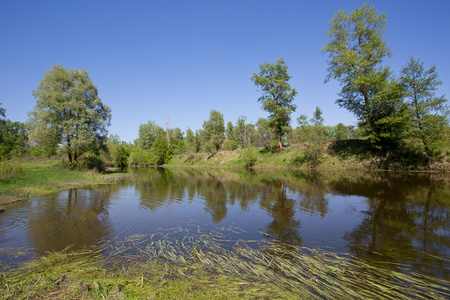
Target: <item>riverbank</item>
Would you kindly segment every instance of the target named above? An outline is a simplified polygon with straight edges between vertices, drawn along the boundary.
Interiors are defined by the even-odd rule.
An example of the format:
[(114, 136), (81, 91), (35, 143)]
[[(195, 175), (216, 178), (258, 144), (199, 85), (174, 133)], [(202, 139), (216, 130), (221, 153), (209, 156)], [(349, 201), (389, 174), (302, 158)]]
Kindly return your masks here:
[(310, 153), (301, 145), (294, 145), (283, 149), (283, 151), (276, 153), (263, 148), (253, 148), (246, 150), (222, 151), (213, 154), (201, 153), (178, 155), (174, 155), (167, 166), (172, 167), (182, 166), (183, 167), (199, 167), (226, 168), (237, 169), (250, 168), (254, 170), (292, 170), (308, 172), (312, 170), (318, 172), (363, 171), (361, 172), (376, 171), (427, 172), (450, 173), (450, 161), (447, 159), (442, 159), (429, 165), (424, 164), (406, 155), (392, 154), (376, 155), (370, 152), (366, 147), (359, 145), (358, 147), (338, 144), (329, 144), (326, 148), (321, 151), (319, 157), (312, 157)]
[(103, 174), (88, 170), (70, 170), (63, 167), (60, 160), (44, 159), (23, 159), (9, 162), (10, 165), (20, 167), (18, 174), (0, 181), (0, 211), (7, 205), (27, 199), (31, 196), (40, 195), (60, 190), (84, 186), (89, 186), (103, 184), (116, 181), (130, 176), (129, 174), (112, 172)]

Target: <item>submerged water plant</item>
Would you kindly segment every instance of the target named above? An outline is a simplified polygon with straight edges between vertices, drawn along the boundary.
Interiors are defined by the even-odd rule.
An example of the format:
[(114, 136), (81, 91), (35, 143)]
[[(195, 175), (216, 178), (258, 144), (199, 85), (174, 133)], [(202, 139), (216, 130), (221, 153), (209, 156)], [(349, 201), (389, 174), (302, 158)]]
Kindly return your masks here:
[(150, 235), (136, 235), (115, 243), (109, 249), (101, 250), (95, 248), (73, 251), (68, 248), (62, 251), (50, 253), (2, 275), (0, 281), (0, 299), (68, 298), (79, 299), (98, 299), (149, 298), (179, 299), (254, 298), (263, 297), (273, 299), (303, 298), (310, 299), (445, 299), (450, 297), (450, 282), (400, 268), (394, 269), (380, 267), (347, 254), (339, 254), (286, 244), (275, 240), (263, 242), (255, 241), (234, 240), (229, 237), (243, 231), (237, 226), (211, 228), (207, 230), (194, 223), (190, 223), (171, 229), (159, 230)]

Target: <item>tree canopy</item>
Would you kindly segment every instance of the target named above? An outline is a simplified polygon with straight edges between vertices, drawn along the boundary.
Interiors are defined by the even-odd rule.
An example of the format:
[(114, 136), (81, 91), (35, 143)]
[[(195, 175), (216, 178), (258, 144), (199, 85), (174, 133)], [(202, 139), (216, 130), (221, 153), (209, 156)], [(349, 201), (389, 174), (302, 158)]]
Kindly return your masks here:
[(440, 80), (435, 66), (430, 67), (428, 70), (425, 70), (423, 62), (419, 59), (415, 59), (411, 57), (407, 64), (403, 66), (400, 72), (400, 81), (403, 86), (411, 115), (411, 123), (413, 135), (421, 140), (428, 160), (431, 160), (433, 150), (440, 147), (442, 142), (445, 137), (444, 133), (445, 129), (448, 125), (448, 108), (445, 104), (447, 101), (444, 96), (436, 96), (437, 87), (443, 83)]
[(367, 130), (368, 136), (377, 144), (398, 140), (405, 122), (405, 108), (403, 104), (400, 85), (393, 79), (389, 67), (382, 65), (383, 60), (392, 54), (382, 37), (386, 27), (386, 13), (378, 14), (374, 7), (364, 2), (363, 7), (357, 7), (355, 11), (348, 13), (344, 11), (338, 11), (329, 23), (330, 27), (327, 33), (330, 42), (322, 48), (322, 52), (329, 55), (328, 68), (328, 74), (325, 81), (336, 78), (341, 84), (342, 88), (339, 94), (341, 98), (336, 101), (338, 105), (347, 109), (355, 115)]
[(260, 72), (254, 74), (251, 78), (255, 85), (259, 86), (264, 94), (257, 100), (262, 103), (262, 109), (269, 112), (268, 125), (272, 128), (277, 139), (280, 150), (283, 146), (282, 139), (286, 132), (285, 126), (286, 127), (290, 124), (290, 114), (296, 110), (296, 106), (292, 103), (297, 92), (288, 82), (291, 77), (287, 72), (287, 66), (285, 63), (283, 58), (277, 60), (275, 64), (266, 62), (260, 65)]
[(62, 144), (64, 152), (68, 155), (69, 162), (76, 161), (83, 154), (89, 151), (95, 151), (105, 144), (107, 136), (107, 128), (110, 124), (111, 114), (110, 108), (102, 103), (101, 99), (99, 98), (97, 89), (90, 79), (87, 71), (67, 69), (60, 65), (54, 65), (50, 70), (46, 72), (44, 77), (39, 84), (37, 88), (33, 91), (33, 95), (36, 100), (36, 105), (33, 111), (29, 113), (32, 122), (40, 125), (33, 128), (33, 130), (43, 132), (48, 131), (54, 133), (59, 144)]

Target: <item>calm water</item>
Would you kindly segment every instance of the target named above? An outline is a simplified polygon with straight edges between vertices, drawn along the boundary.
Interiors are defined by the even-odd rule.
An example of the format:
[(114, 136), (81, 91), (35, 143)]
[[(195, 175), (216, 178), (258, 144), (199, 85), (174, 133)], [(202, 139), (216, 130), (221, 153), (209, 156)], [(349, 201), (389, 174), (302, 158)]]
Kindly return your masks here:
[(353, 254), (372, 263), (397, 268), (401, 265), (411, 270), (450, 280), (450, 184), (446, 181), (428, 176), (396, 175), (388, 174), (343, 176), (291, 174), (286, 172), (258, 173), (231, 173), (223, 171), (205, 171), (149, 169), (142, 173), (137, 180), (108, 185), (93, 189), (73, 189), (25, 202), (0, 214), (0, 260), (4, 267), (16, 259), (18, 253), (41, 255), (49, 251), (59, 251), (72, 244), (74, 248), (93, 245), (105, 248), (132, 235), (153, 233), (160, 228), (168, 229), (194, 222), (204, 233), (215, 232), (224, 228), (234, 228), (227, 231), (230, 246), (238, 240), (251, 240), (250, 245), (256, 241), (273, 239), (292, 244), (336, 252)]

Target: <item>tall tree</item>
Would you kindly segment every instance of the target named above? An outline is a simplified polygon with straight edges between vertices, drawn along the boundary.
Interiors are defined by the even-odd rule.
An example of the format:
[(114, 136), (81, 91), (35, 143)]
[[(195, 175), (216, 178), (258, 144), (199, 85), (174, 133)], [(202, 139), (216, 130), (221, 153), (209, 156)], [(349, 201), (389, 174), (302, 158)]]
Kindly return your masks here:
[(107, 136), (107, 132), (106, 127), (110, 125), (111, 111), (109, 107), (103, 104), (98, 96), (98, 92), (96, 86), (92, 82), (88, 74), (84, 69), (80, 71), (76, 70), (66, 69), (60, 65), (54, 65), (45, 75), (35, 91), (33, 91), (33, 95), (36, 100), (36, 105), (34, 109), (30, 114), (32, 120), (43, 124), (42, 128), (48, 128), (57, 132), (59, 141), (62, 144), (70, 162), (75, 161), (85, 152), (98, 150), (105, 143)]
[(203, 127), (206, 139), (208, 144), (212, 147), (210, 150), (215, 151), (219, 150), (225, 138), (225, 128), (223, 115), (219, 112), (215, 110), (211, 110), (209, 119), (203, 123)]
[(425, 152), (429, 162), (432, 157), (432, 150), (437, 148), (444, 138), (445, 127), (448, 127), (448, 108), (445, 104), (448, 100), (443, 96), (436, 96), (437, 87), (443, 83), (439, 78), (435, 65), (425, 70), (423, 62), (419, 59), (415, 60), (412, 56), (406, 66), (403, 66), (400, 73), (400, 81), (405, 90), (405, 94), (408, 101), (409, 107), (411, 114), (411, 121), (414, 135), (422, 141)]
[(322, 52), (329, 54), (329, 61), (328, 74), (325, 80), (326, 83), (331, 79), (336, 79), (341, 82), (342, 89), (339, 94), (341, 98), (336, 101), (340, 107), (344, 107), (355, 114), (363, 126), (367, 128), (368, 135), (376, 144), (383, 144), (383, 142), (397, 139), (404, 121), (405, 109), (398, 83), (392, 80), (389, 67), (382, 65), (383, 60), (392, 54), (382, 37), (386, 27), (386, 14), (377, 12), (370, 4), (364, 3), (362, 8), (358, 6), (355, 11), (348, 13), (344, 11), (338, 11), (330, 22), (330, 26), (327, 32), (330, 41), (322, 48)]
[(262, 109), (269, 112), (268, 124), (272, 129), (278, 141), (279, 148), (282, 149), (283, 145), (282, 140), (286, 132), (286, 128), (290, 122), (290, 114), (295, 111), (296, 106), (292, 103), (297, 92), (288, 82), (292, 77), (287, 74), (287, 66), (285, 63), (283, 58), (277, 60), (275, 64), (266, 62), (260, 65), (260, 72), (254, 74), (251, 78), (255, 85), (259, 86), (264, 94), (257, 100), (262, 103)]

